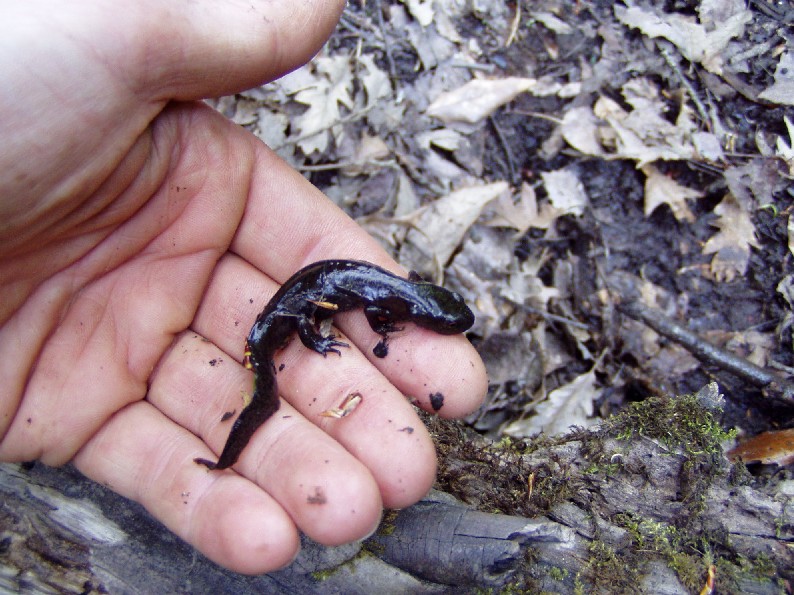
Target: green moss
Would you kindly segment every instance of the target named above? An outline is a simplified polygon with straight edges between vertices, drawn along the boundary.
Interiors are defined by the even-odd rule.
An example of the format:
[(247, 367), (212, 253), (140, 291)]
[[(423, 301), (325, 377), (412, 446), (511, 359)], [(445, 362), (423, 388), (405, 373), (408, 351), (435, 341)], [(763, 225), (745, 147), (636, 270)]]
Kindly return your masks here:
[(367, 547), (362, 547), (356, 555), (336, 566), (327, 569), (315, 571), (309, 574), (317, 581), (321, 582), (332, 576), (341, 569), (346, 567), (350, 568), (351, 572), (355, 572), (355, 563), (360, 560), (374, 555)]
[(638, 437), (646, 437), (659, 443), (670, 450), (672, 454), (683, 453), (684, 457), (680, 472), (681, 498), (687, 513), (681, 516), (682, 522), (697, 517), (703, 510), (707, 490), (717, 475), (727, 472), (722, 453), (722, 443), (735, 436), (735, 430), (725, 431), (720, 425), (713, 412), (702, 407), (695, 395), (685, 395), (674, 398), (652, 398), (630, 405), (627, 410), (612, 417), (603, 425), (603, 431), (615, 436), (620, 440), (628, 441)]
[(613, 521), (619, 526), (627, 530), (632, 540), (632, 550), (636, 552), (650, 553), (655, 554), (665, 559), (669, 567), (674, 570), (681, 581), (689, 589), (696, 590), (703, 584), (704, 570), (712, 563), (712, 559), (708, 543), (699, 542), (695, 543), (680, 529), (665, 523), (650, 520), (628, 513), (614, 516)]
[(635, 593), (639, 577), (637, 564), (632, 557), (625, 554), (618, 554), (614, 548), (599, 540), (593, 540), (588, 549), (589, 556), (586, 566), (585, 574), (592, 591), (610, 593)]
[(774, 582), (778, 585), (780, 594), (787, 593), (784, 581), (780, 578), (777, 566), (765, 555), (761, 554), (754, 559), (750, 559), (740, 556), (736, 559), (731, 561), (721, 557), (715, 561), (717, 581), (723, 592), (738, 593), (743, 592), (744, 581), (757, 582)]
[(386, 510), (380, 523), (377, 530), (377, 535), (386, 536), (393, 534), (396, 528), (395, 521), (400, 511), (390, 510)]
[(562, 581), (566, 579), (569, 573), (567, 569), (556, 567), (552, 567), (549, 571), (549, 577), (557, 581)]
[(603, 426), (619, 440), (627, 441), (637, 436), (642, 436), (657, 440), (670, 449), (680, 449), (690, 456), (721, 453), (721, 442), (735, 437), (735, 430), (724, 431), (712, 412), (703, 408), (694, 394), (671, 398), (651, 398), (639, 403), (633, 403), (624, 411), (607, 420)]
[(337, 571), (337, 566), (329, 569), (315, 571), (311, 573), (313, 579), (318, 582), (322, 582), (327, 579), (331, 576)]

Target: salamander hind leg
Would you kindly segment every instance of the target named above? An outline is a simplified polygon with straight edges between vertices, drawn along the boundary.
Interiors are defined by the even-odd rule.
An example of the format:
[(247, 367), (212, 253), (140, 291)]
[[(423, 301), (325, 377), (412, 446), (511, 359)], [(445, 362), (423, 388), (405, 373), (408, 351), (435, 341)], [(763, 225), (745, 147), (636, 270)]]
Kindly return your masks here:
[(336, 347), (343, 347), (348, 348), (349, 344), (336, 340), (336, 337), (332, 334), (324, 336), (316, 329), (309, 319), (304, 317), (299, 320), (297, 324), (297, 331), (302, 343), (308, 348), (324, 356), (330, 353), (342, 354)]

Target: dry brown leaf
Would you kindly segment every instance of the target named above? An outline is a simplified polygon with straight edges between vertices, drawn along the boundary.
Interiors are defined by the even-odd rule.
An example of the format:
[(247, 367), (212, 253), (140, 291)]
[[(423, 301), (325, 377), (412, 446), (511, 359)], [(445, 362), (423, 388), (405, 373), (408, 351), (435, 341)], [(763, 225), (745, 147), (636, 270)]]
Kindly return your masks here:
[(348, 57), (344, 55), (317, 58), (313, 63), (317, 73), (312, 86), (302, 89), (295, 94), (295, 100), (308, 106), (307, 111), (294, 119), (293, 124), (297, 131), (298, 145), (307, 156), (316, 151), (321, 152), (327, 148), (329, 137), (328, 129), (340, 120), (340, 104), (350, 109), (354, 104), (351, 94), (352, 90), (353, 76)]
[(599, 129), (605, 126), (595, 115), (590, 107), (580, 106), (567, 111), (560, 126), (560, 131), (566, 142), (575, 149), (585, 154), (595, 156), (602, 156), (604, 152), (600, 140)]
[(366, 102), (365, 107), (368, 108), (378, 103), (383, 99), (392, 95), (392, 87), (388, 75), (375, 64), (374, 57), (370, 54), (361, 54), (358, 59), (360, 63), (364, 65), (366, 72), (359, 75), (359, 77), (366, 93)]
[(427, 114), (446, 122), (463, 122), (472, 124), (478, 122), (522, 93), (527, 91), (537, 84), (537, 80), (532, 78), (507, 77), (507, 78), (490, 80), (482, 79), (471, 80), (455, 90), (443, 93), (433, 101), (427, 109)]
[[(465, 12), (469, 7), (468, 3), (457, 0), (434, 0), (434, 4), (436, 11), (434, 25), (439, 34), (450, 41), (456, 43), (462, 43), (464, 40), (458, 31), (457, 26), (462, 24), (464, 30), (468, 31), (468, 28), (464, 21), (464, 16), (469, 13)], [(500, 9), (506, 10), (500, 3), (495, 6), (486, 13), (496, 16)]]
[(724, 348), (728, 351), (762, 368), (768, 366), (770, 354), (777, 345), (777, 341), (773, 333), (763, 333), (752, 330), (738, 332), (719, 330), (709, 330), (701, 332), (701, 336), (711, 344)]
[(460, 38), (448, 14), (439, 11), (437, 6), (432, 26), (424, 27), (416, 20), (410, 18), (400, 6), (393, 4), (390, 7), (391, 18), (390, 26), (395, 30), (402, 30), (405, 39), (414, 49), (419, 59), (419, 62), (425, 71), (431, 70), (454, 55), (457, 49), (457, 42)]
[(738, 445), (726, 453), (730, 460), (734, 461), (741, 460), (746, 463), (759, 462), (766, 464), (788, 465), (794, 463), (794, 429), (786, 429), (787, 430), (765, 432)]
[(599, 129), (601, 143), (609, 151), (608, 158), (624, 158), (638, 161), (638, 167), (659, 160), (671, 160), (696, 159), (697, 155), (688, 138), (688, 132), (667, 121), (661, 114), (665, 107), (661, 101), (652, 101), (648, 97), (641, 99), (637, 92), (640, 88), (646, 93), (651, 92), (646, 84), (632, 85), (630, 81), (624, 88), (624, 95), (634, 108), (631, 112), (627, 112), (616, 102), (606, 97), (600, 97), (593, 107), (593, 115), (608, 122), (611, 135), (607, 135), (603, 127)]
[(712, 30), (708, 30), (702, 25), (694, 22), (691, 18), (675, 13), (666, 13), (659, 10), (647, 9), (636, 6), (629, 0), (625, 0), (627, 7), (616, 5), (614, 9), (617, 19), (629, 27), (636, 28), (652, 38), (662, 37), (673, 43), (689, 61), (701, 63), (706, 69), (718, 75), (722, 74), (723, 59), (720, 55), (732, 38), (741, 36), (744, 30), (744, 25), (752, 19), (752, 11), (742, 10), (726, 18)]
[(573, 32), (573, 28), (569, 25), (553, 14), (549, 12), (535, 11), (530, 12), (530, 16), (542, 24), (547, 28), (556, 33), (565, 35)]
[(774, 202), (776, 193), (786, 187), (790, 181), (785, 179), (776, 159), (754, 158), (741, 165), (733, 166), (724, 170), (723, 175), (728, 186), (729, 191), (745, 209), (749, 210)]
[(449, 128), (441, 128), (421, 132), (416, 135), (416, 144), (424, 150), (421, 156), (423, 169), (428, 172), (444, 184), (448, 186), (458, 180), (466, 177), (466, 172), (458, 164), (443, 156), (437, 151), (431, 149), (437, 147), (451, 152), (456, 150), (467, 140), (462, 134)]
[(566, 433), (573, 426), (586, 426), (592, 423), (593, 409), (593, 402), (600, 396), (601, 390), (596, 388), (595, 372), (591, 371), (576, 378), (571, 382), (550, 392), (546, 400), (538, 404), (535, 408), (536, 415), (530, 418), (513, 422), (504, 429), (505, 434), (517, 437), (528, 437), (543, 433), (552, 436)]
[(725, 20), (741, 12), (746, 8), (746, 4), (745, 0), (700, 0), (697, 10), (701, 24), (709, 31), (713, 30), (723, 24)]
[(501, 285), (498, 290), (500, 295), (513, 303), (527, 305), (537, 309), (546, 310), (550, 299), (560, 297), (560, 290), (556, 287), (546, 286), (540, 278), (539, 273), (541, 267), (548, 259), (548, 253), (542, 253), (539, 255), (530, 257), (519, 266), (518, 270), (510, 273), (506, 283)]
[(696, 131), (691, 134), (691, 138), (694, 149), (697, 155), (707, 161), (714, 162), (724, 162), (725, 156), (719, 138), (714, 133), (701, 131)]
[(404, 216), (414, 211), (419, 207), (420, 201), (415, 191), (412, 183), (409, 177), (400, 169), (399, 175), (393, 215), (396, 218)]
[(410, 13), (419, 23), (423, 27), (429, 26), (433, 21), (435, 14), (433, 7), (433, 0), (401, 0), (407, 7)]
[(419, 147), (430, 150), (433, 146), (449, 152), (457, 151), (463, 143), (467, 142), (466, 137), (459, 132), (449, 128), (438, 128), (426, 131), (417, 135), (417, 143)]
[(646, 177), (645, 188), (645, 215), (649, 216), (660, 204), (668, 204), (675, 218), (680, 221), (695, 222), (695, 217), (687, 205), (687, 200), (702, 197), (703, 193), (681, 185), (671, 178), (663, 174), (657, 169), (650, 165), (646, 165), (641, 168)]
[(463, 252), (472, 244), (465, 241), (463, 251), (455, 257), (449, 269), (449, 278), (460, 281), (456, 288), (471, 306), (475, 314), (475, 323), (472, 330), (482, 336), (488, 337), (497, 332), (503, 330), (503, 321), (515, 309), (497, 296), (497, 292), (493, 291), (494, 282), (490, 280), (484, 280), (473, 272), (473, 268)]
[(578, 216), (582, 215), (586, 206), (589, 202), (589, 198), (581, 181), (572, 171), (564, 169), (540, 173), (551, 204), (562, 214), (572, 214)]
[(782, 136), (778, 136), (776, 146), (778, 155), (785, 160), (788, 166), (790, 175), (794, 177), (794, 125), (788, 116), (784, 116), (784, 122), (786, 126), (789, 137), (789, 141), (788, 144)]
[(260, 102), (254, 100), (244, 99), (240, 98), (235, 103), (235, 110), (231, 120), (238, 125), (244, 126), (252, 124), (257, 120), (257, 112), (259, 108)]
[(390, 156), (391, 152), (389, 148), (383, 140), (379, 136), (369, 135), (365, 130), (360, 140), (355, 146), (352, 162), (345, 166), (342, 170), (346, 175), (354, 176), (369, 173), (381, 167), (375, 162), (385, 159)]
[(682, 377), (700, 366), (700, 362), (686, 348), (674, 343), (669, 343), (663, 347), (652, 357), (647, 361), (647, 367), (656, 373), (658, 378), (675, 378)]
[(785, 105), (794, 105), (794, 51), (786, 51), (780, 57), (774, 76), (774, 83), (769, 87), (760, 93), (759, 97), (774, 103)]
[(497, 182), (459, 189), (422, 208), (416, 215), (414, 227), (409, 233), (400, 258), (401, 262), (418, 270), (425, 268), (427, 263), (435, 261), (442, 266), (446, 265), (470, 226), (476, 221), (486, 204), (498, 197), (509, 189), (507, 182)]
[(287, 157), (287, 155), (282, 154), (282, 150), (289, 150), (290, 147), (285, 146), (285, 142), (287, 138), (287, 129), (289, 125), (289, 119), (285, 114), (278, 112), (274, 112), (267, 108), (260, 108), (257, 113), (257, 122), (253, 132), (266, 144), (270, 147), (276, 149), (282, 157)]
[(527, 183), (523, 183), (519, 195), (515, 198), (505, 192), (493, 205), (495, 216), (487, 224), (491, 226), (501, 226), (514, 228), (520, 236), (531, 227), (542, 229), (548, 229), (552, 222), (564, 213), (547, 202), (538, 207), (536, 194), (533, 187)]
[(738, 275), (745, 275), (750, 253), (750, 246), (758, 249), (759, 245), (755, 237), (755, 229), (749, 214), (740, 205), (734, 196), (728, 193), (714, 211), (719, 217), (712, 225), (720, 230), (705, 243), (703, 250), (703, 254), (714, 254), (711, 265), (711, 271), (714, 278), (718, 281), (730, 282)]

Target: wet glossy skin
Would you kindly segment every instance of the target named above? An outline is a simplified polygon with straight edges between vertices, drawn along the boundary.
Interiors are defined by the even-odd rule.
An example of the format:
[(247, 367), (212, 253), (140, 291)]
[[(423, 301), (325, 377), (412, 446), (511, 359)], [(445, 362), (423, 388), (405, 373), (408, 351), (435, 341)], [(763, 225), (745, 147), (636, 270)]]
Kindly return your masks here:
[(457, 334), (469, 329), (475, 320), (472, 312), (457, 293), (424, 281), (413, 273), (407, 280), (367, 262), (344, 260), (327, 260), (312, 264), (295, 273), (276, 293), (256, 320), (248, 336), (245, 365), (255, 372), (254, 393), (251, 401), (235, 422), (217, 464), (200, 458), (195, 460), (213, 469), (224, 469), (233, 465), (255, 431), (278, 410), (279, 404), (274, 357), (275, 352), (286, 344), (295, 332), (305, 346), (325, 356), (330, 352), (340, 354), (338, 347), (349, 347), (332, 335), (323, 336), (319, 330), (320, 323), (338, 313), (362, 307), (372, 329), (384, 338), (373, 351), (380, 358), (387, 354), (386, 340), (389, 333), (399, 330), (394, 324), (408, 321), (441, 334)]

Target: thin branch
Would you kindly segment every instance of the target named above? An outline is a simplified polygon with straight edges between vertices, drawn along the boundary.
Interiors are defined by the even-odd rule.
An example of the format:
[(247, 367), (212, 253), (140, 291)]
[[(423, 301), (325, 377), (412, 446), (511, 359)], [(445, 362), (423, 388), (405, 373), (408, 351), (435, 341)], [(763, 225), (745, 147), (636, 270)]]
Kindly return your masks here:
[(392, 81), (395, 81), (397, 77), (397, 72), (395, 63), (392, 55), (389, 41), (386, 32), (385, 22), (383, 16), (381, 0), (375, 0), (375, 10), (377, 18), (378, 27), (383, 38), (384, 43), (384, 47), (390, 74)]
[(548, 321), (555, 321), (573, 327), (585, 330), (590, 330), (589, 326), (585, 324), (569, 318), (557, 315), (523, 304), (515, 304), (523, 310), (529, 313), (537, 315)]
[(505, 156), (511, 184), (517, 185), (520, 181), (518, 177), (513, 156), (509, 146), (501, 130), (493, 116), (488, 116), (488, 120), (494, 130), (498, 143), (501, 147)]
[(714, 131), (717, 127), (710, 116), (704, 105), (689, 81), (684, 75), (678, 63), (667, 44), (660, 42), (657, 47), (665, 61), (679, 79), (688, 92), (693, 102), (703, 121), (709, 123), (712, 127)]
[(762, 389), (765, 396), (794, 402), (794, 384), (746, 360), (707, 342), (694, 333), (656, 311), (645, 306), (637, 300), (617, 305), (622, 313), (645, 324), (660, 334), (683, 346), (702, 362), (715, 365), (741, 378), (747, 382)]

